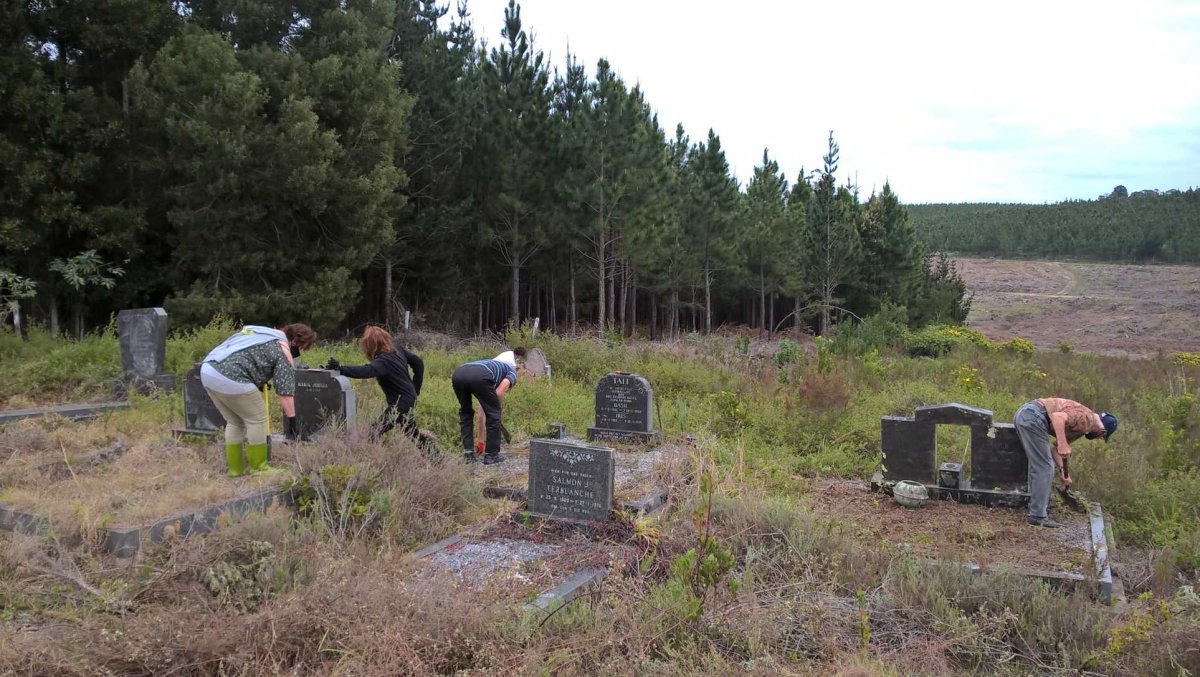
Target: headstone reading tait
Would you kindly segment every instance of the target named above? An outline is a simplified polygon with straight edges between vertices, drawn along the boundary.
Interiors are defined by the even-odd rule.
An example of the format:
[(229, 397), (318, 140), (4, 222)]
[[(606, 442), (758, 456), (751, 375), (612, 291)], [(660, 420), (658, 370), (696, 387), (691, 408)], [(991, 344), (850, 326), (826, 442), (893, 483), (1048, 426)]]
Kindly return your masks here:
[(141, 389), (152, 387), (168, 390), (174, 387), (174, 376), (164, 373), (166, 358), (166, 340), (169, 329), (167, 313), (163, 308), (123, 309), (118, 314), (117, 322), (124, 381), (128, 386)]
[(640, 375), (615, 372), (602, 377), (595, 388), (595, 426), (588, 429), (587, 440), (605, 440), (621, 442), (649, 443), (657, 441), (660, 434), (653, 429), (653, 392), (649, 381)]
[(615, 457), (612, 449), (572, 441), (537, 438), (530, 441), (528, 500), (529, 511), (535, 514), (555, 518), (598, 521), (607, 519), (612, 506), (615, 482)]

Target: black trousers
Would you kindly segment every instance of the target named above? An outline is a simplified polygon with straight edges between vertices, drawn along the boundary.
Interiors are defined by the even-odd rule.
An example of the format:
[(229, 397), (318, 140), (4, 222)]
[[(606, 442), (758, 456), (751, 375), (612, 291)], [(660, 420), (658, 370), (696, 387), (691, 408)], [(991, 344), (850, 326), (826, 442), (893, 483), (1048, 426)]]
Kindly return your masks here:
[(385, 434), (399, 425), (405, 434), (417, 442), (422, 449), (427, 451), (431, 449), (432, 441), (420, 431), (415, 422), (415, 417), (412, 410), (416, 403), (397, 402), (394, 406), (387, 407), (381, 416), (371, 427), (371, 439), (377, 441)]
[(473, 395), (479, 402), (485, 415), (486, 425), (486, 434), (485, 453), (496, 454), (500, 452), (501, 428), (501, 405), (495, 390), (496, 384), (492, 383), (488, 369), (484, 366), (467, 364), (456, 369), (452, 376), (452, 386), (459, 403), (459, 416), (463, 453), (474, 453), (474, 408), (471, 400)]

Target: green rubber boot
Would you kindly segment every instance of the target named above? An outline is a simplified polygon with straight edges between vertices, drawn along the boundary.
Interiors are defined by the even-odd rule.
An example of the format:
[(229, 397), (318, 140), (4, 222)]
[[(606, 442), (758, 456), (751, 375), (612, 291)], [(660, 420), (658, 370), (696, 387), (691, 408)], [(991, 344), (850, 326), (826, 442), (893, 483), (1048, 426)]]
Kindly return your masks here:
[(243, 457), (243, 449), (241, 444), (226, 444), (225, 451), (229, 477), (239, 477), (245, 475), (245, 465)]
[(267, 464), (268, 446), (265, 442), (261, 444), (249, 445), (246, 446), (246, 454), (249, 465), (250, 474), (273, 474), (282, 471)]

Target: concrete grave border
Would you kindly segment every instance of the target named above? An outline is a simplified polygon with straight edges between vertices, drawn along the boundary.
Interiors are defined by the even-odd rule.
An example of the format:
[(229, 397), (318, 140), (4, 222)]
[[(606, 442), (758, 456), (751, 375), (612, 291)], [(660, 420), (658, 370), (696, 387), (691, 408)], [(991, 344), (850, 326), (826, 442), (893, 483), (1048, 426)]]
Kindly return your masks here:
[[(264, 511), (275, 505), (290, 507), (294, 504), (290, 492), (281, 488), (269, 488), (246, 496), (242, 496), (173, 515), (147, 524), (124, 527), (109, 527), (102, 530), (102, 549), (118, 557), (126, 558), (134, 556), (146, 545), (158, 544), (171, 537), (185, 538), (214, 531), (222, 515), (241, 516), (252, 511)], [(31, 535), (44, 535), (52, 531), (52, 524), (48, 518), (19, 510), (7, 504), (0, 504), (0, 529)]]
[(1109, 561), (1106, 524), (1101, 506), (1092, 503), (1088, 511), (1090, 543), (1091, 541), (1093, 574), (1056, 573), (1008, 565), (998, 565), (984, 566), (974, 562), (954, 563), (943, 560), (931, 559), (925, 560), (940, 565), (958, 565), (966, 568), (976, 575), (1007, 572), (1040, 579), (1057, 588), (1068, 588), (1075, 591), (1090, 588), (1102, 603), (1109, 605), (1123, 598), (1123, 587), (1119, 579), (1114, 578)]
[(89, 420), (110, 412), (130, 409), (130, 403), (126, 401), (112, 401), (103, 403), (81, 404), (72, 404), (50, 407), (0, 411), (0, 426), (30, 418), (36, 418), (49, 415), (57, 415), (73, 421)]

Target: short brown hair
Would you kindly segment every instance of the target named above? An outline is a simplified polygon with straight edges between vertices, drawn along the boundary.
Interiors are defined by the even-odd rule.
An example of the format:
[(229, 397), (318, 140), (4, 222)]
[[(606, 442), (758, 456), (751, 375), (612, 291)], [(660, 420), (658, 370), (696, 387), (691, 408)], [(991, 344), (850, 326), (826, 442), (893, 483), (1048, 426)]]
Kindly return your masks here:
[(527, 353), (526, 348), (522, 346), (523, 347), (517, 347), (513, 350), (515, 357), (525, 358)]
[(294, 344), (302, 351), (310, 348), (317, 341), (317, 334), (308, 325), (299, 323), (285, 325), (282, 329), (289, 342)]
[(360, 341), (360, 348), (368, 360), (373, 360), (381, 354), (395, 352), (393, 340), (390, 334), (382, 328), (377, 326), (369, 326), (364, 329), (363, 335)]

